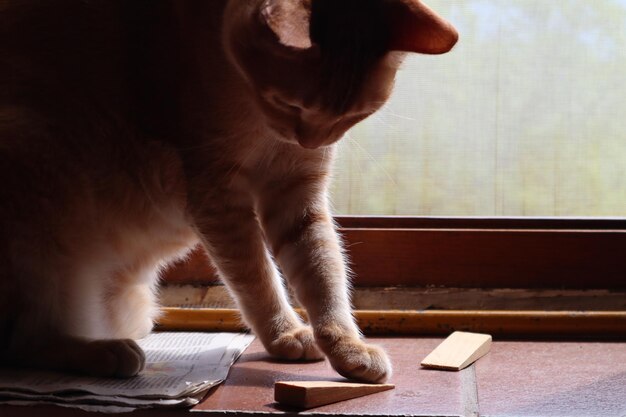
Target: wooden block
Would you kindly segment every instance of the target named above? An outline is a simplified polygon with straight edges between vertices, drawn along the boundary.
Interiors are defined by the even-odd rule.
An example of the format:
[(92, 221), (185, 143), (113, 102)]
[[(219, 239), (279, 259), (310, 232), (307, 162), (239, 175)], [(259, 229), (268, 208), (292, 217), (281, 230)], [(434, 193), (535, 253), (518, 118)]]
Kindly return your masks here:
[(420, 364), (425, 367), (448, 370), (459, 370), (463, 369), (481, 357), (488, 353), (491, 347), (492, 337), (486, 334), (473, 333), (456, 331), (447, 338), (424, 359)]
[(283, 381), (275, 383), (275, 400), (280, 403), (300, 408), (311, 408), (367, 395), (395, 388), (394, 384), (370, 384), (324, 381)]

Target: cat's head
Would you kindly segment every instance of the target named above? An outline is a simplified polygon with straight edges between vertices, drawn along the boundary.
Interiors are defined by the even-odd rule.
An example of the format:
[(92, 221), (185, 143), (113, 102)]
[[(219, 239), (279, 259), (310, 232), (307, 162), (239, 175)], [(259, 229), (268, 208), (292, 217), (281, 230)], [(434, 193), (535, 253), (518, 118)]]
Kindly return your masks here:
[(250, 88), (251, 97), (262, 113), (267, 126), (276, 133), (280, 140), (297, 143), (306, 148), (316, 148), (334, 143), (352, 126), (374, 112), (384, 104), (391, 91), (398, 61), (392, 51), (437, 54), (448, 52), (459, 38), (455, 29), (419, 0), (248, 0), (230, 0), (225, 14), (224, 39), (226, 51)]

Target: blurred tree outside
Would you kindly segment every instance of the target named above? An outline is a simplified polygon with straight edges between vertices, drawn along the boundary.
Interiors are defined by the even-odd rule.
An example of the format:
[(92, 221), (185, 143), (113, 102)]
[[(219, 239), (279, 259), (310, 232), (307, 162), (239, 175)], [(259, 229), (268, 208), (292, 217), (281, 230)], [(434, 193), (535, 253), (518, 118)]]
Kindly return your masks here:
[(409, 55), (400, 69), (393, 98), (381, 111), (356, 127), (340, 142), (332, 191), (332, 202), (337, 214), (442, 216), (525, 216), (626, 217), (626, 0), (571, 0), (557, 1), (535, 0), (429, 0), (428, 4), (454, 23), (462, 37), (453, 51), (441, 56)]

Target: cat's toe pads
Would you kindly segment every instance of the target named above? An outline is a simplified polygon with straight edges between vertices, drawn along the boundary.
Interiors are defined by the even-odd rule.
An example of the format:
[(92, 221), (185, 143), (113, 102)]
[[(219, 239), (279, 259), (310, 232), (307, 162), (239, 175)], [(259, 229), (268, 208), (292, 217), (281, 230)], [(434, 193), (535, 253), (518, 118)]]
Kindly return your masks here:
[(384, 350), (377, 346), (372, 345), (368, 345), (359, 340), (348, 343), (338, 343), (333, 349), (333, 355), (328, 357), (335, 370), (346, 378), (378, 383), (386, 381), (391, 375), (392, 371), (392, 366)]
[(378, 383), (386, 381), (391, 375), (392, 369), (391, 363), (384, 350), (377, 346), (369, 345), (364, 342), (356, 335), (347, 335), (339, 327), (333, 326), (329, 326), (319, 329), (317, 334), (318, 342), (326, 353), (333, 368), (339, 373), (347, 378), (359, 380), (367, 382), (374, 382)]
[(278, 358), (290, 360), (318, 360), (323, 359), (324, 355), (320, 351), (317, 346), (314, 339), (313, 333), (309, 327), (300, 327), (291, 331), (281, 334), (277, 339), (270, 343), (268, 349), (269, 353)]

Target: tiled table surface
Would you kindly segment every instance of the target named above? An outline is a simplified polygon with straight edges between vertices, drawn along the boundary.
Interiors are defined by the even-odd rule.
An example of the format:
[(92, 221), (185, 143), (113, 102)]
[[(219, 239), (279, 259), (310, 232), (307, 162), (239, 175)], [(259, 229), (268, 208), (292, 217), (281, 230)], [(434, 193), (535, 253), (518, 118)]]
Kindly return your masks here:
[[(489, 416), (493, 417), (556, 416), (626, 417), (626, 342), (533, 342), (495, 341), (489, 354), (470, 367), (460, 372), (448, 372), (421, 369), (418, 362), (443, 340), (439, 338), (375, 338), (370, 341), (384, 346), (390, 354), (396, 370), (390, 381), (397, 387), (393, 390), (318, 408), (297, 414), (346, 415), (422, 416)], [(308, 363), (285, 363), (270, 361), (259, 343), (255, 341), (233, 367), (227, 381), (213, 391), (209, 397), (192, 411), (216, 415), (293, 414), (294, 410), (282, 408), (273, 402), (273, 383), (278, 380), (341, 380), (326, 362)], [(0, 407), (0, 417), (63, 416), (94, 415), (80, 412), (51, 408), (38, 408)], [(135, 412), (133, 416), (187, 415), (185, 410)]]
[(475, 364), (481, 416), (585, 416), (626, 417), (626, 343), (596, 343), (500, 342), (494, 344), (490, 353)]

